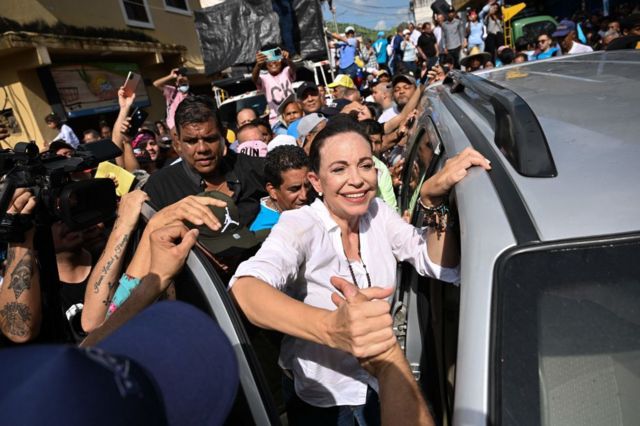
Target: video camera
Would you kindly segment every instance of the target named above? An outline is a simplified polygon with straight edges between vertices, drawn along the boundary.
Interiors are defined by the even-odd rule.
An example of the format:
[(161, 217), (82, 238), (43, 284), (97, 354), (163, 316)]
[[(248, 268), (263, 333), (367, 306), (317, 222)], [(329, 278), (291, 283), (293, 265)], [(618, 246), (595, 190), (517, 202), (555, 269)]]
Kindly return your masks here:
[[(34, 219), (47, 221), (62, 220), (72, 230), (82, 229), (110, 219), (115, 215), (117, 202), (114, 182), (110, 179), (73, 180), (73, 173), (97, 167), (100, 162), (112, 159), (123, 153), (111, 140), (103, 140), (80, 146), (71, 158), (48, 153), (40, 154), (37, 144), (30, 142), (19, 142), (13, 150), (7, 149), (0, 151), (0, 175), (4, 177), (0, 183), (0, 241), (9, 242), (24, 242), (24, 233), (33, 226)], [(29, 188), (37, 198), (38, 204), (36, 218), (23, 215), (14, 215), (6, 213), (17, 188)]]

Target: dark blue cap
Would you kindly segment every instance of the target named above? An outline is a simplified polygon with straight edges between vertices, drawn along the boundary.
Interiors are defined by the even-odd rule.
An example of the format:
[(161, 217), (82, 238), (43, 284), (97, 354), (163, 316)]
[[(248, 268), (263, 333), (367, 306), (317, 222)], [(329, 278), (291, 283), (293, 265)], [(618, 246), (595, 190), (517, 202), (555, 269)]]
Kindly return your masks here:
[(142, 312), (94, 347), (86, 349), (60, 345), (28, 346), (0, 351), (0, 411), (5, 424), (125, 425), (216, 425), (224, 422), (233, 404), (238, 384), (238, 372), (234, 351), (226, 337), (211, 318), (192, 306), (181, 302), (162, 302), (153, 305)]

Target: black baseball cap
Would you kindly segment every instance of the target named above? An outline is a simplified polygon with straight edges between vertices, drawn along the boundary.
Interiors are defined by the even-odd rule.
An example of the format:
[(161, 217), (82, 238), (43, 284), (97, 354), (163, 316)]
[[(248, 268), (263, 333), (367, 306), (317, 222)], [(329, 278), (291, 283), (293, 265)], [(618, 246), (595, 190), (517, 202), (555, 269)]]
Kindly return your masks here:
[[(199, 231), (198, 242), (211, 253), (215, 255), (226, 256), (241, 254), (246, 250), (257, 246), (263, 241), (255, 233), (250, 231), (246, 226), (241, 226), (238, 209), (233, 199), (224, 193), (217, 191), (208, 191), (197, 195), (217, 199), (227, 203), (226, 207), (208, 206), (212, 212), (219, 221), (221, 225), (220, 229), (216, 231), (212, 230), (206, 225), (197, 226)], [(186, 223), (190, 228), (197, 227), (192, 224)]]
[(283, 114), (286, 107), (290, 104), (294, 102), (296, 102), (297, 98), (295, 94), (290, 94), (278, 107), (278, 115), (282, 115)]
[(312, 91), (318, 92), (318, 88), (316, 84), (312, 82), (305, 82), (297, 89), (296, 94), (298, 99), (303, 99), (303, 95), (307, 92)]

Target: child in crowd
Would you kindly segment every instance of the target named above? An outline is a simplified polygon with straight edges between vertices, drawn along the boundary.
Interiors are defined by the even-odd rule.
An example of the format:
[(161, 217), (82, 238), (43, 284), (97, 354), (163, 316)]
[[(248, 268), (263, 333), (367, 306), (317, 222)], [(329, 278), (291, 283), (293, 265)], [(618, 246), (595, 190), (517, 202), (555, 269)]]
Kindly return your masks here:
[(278, 46), (263, 46), (262, 51), (256, 52), (256, 63), (252, 72), (252, 79), (258, 90), (263, 90), (266, 97), (269, 109), (269, 121), (271, 126), (276, 125), (278, 118), (278, 107), (288, 96), (294, 93), (292, 84), (295, 80), (295, 67), (289, 59), (289, 54), (287, 51), (280, 49), (281, 56), (276, 55), (271, 61), (263, 52), (275, 50)]

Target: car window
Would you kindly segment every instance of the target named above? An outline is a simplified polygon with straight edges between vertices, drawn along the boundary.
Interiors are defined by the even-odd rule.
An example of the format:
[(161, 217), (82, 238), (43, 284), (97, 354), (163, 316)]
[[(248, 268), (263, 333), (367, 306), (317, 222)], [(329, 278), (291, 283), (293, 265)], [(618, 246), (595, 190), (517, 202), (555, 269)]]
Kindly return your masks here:
[(239, 110), (246, 108), (251, 108), (260, 115), (266, 111), (267, 103), (265, 96), (262, 94), (257, 94), (257, 95), (239, 99), (237, 101), (224, 104), (219, 107), (219, 115), (222, 122), (231, 127), (235, 127), (236, 121), (236, 115)]
[(522, 30), (524, 37), (530, 40), (536, 40), (538, 35), (542, 33), (548, 34), (552, 34), (555, 30), (556, 26), (553, 22), (549, 21), (538, 21), (523, 26)]
[(601, 424), (640, 424), (640, 406), (637, 402), (640, 391), (640, 263), (638, 259), (640, 237), (631, 238), (587, 244), (571, 244), (524, 251), (503, 258), (497, 271), (496, 292), (494, 311), (494, 407), (492, 415), (495, 424), (544, 425)]
[(419, 127), (413, 140), (409, 145), (407, 150), (408, 154), (405, 158), (405, 165), (403, 171), (402, 187), (401, 191), (400, 202), (401, 211), (409, 210), (412, 214), (412, 220), (418, 198), (420, 188), (422, 184), (427, 178), (433, 174), (438, 160), (441, 156), (443, 148), (440, 137), (431, 119), (428, 115), (420, 127)]

